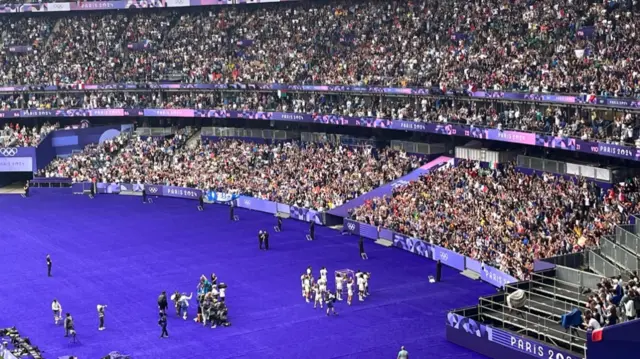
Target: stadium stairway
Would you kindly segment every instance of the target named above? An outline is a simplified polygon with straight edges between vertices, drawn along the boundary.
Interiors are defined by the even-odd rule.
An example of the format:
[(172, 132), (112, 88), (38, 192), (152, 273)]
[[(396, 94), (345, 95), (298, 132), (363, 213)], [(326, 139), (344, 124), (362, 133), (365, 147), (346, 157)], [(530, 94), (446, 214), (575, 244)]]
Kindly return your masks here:
[(190, 149), (197, 147), (201, 140), (201, 134), (202, 130), (200, 129), (195, 130), (193, 133), (186, 143), (186, 147)]
[[(530, 280), (506, 285), (503, 292), (489, 296), (479, 298), (478, 311), (478, 318), (481, 322), (544, 342), (551, 345), (583, 355), (586, 342), (586, 332), (580, 329), (570, 332), (561, 325), (563, 315), (569, 313), (575, 308), (585, 313), (587, 296), (583, 294), (584, 288), (576, 284), (557, 279), (554, 269), (540, 273), (535, 273)], [(517, 308), (510, 308), (507, 303), (507, 296), (519, 290), (524, 291), (525, 297), (524, 304)]]

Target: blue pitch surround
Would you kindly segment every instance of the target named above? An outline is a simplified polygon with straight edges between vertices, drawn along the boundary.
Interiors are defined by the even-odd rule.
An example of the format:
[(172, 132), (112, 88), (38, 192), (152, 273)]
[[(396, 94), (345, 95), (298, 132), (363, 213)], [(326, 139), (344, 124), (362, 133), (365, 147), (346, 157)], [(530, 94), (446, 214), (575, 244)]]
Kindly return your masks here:
[[(91, 201), (87, 197), (52, 193), (38, 194), (28, 199), (9, 195), (0, 197), (3, 224), (0, 234), (2, 257), (0, 264), (0, 327), (15, 326), (43, 350), (47, 359), (73, 354), (81, 358), (96, 359), (114, 350), (131, 355), (133, 359), (154, 358), (260, 358), (393, 358), (401, 345), (405, 345), (413, 358), (485, 358), (446, 341), (444, 323), (448, 309), (477, 304), (477, 296), (495, 292), (490, 285), (462, 277), (455, 270), (443, 267), (443, 283), (429, 284), (426, 277), (436, 269), (434, 262), (400, 250), (367, 243), (368, 261), (359, 260), (356, 238), (325, 228), (317, 227), (315, 242), (303, 240), (308, 224), (291, 220), (284, 221), (284, 233), (273, 233), (274, 218), (270, 215), (237, 209), (241, 222), (228, 222), (228, 207), (211, 205), (203, 212), (197, 212), (193, 201), (164, 198), (156, 199), (154, 204), (143, 205), (138, 197), (102, 195)], [(195, 298), (192, 302), (189, 321), (182, 321), (171, 311), (168, 327), (170, 339), (159, 339), (156, 299), (161, 290), (194, 292), (199, 275), (213, 272), (229, 286), (227, 298), (232, 326), (228, 328), (206, 329), (192, 321), (195, 310)], [(336, 304), (340, 316), (328, 318), (302, 299), (299, 276), (310, 264), (316, 274), (323, 265), (330, 271), (347, 268), (372, 271), (371, 296), (363, 303), (356, 301), (350, 308), (343, 301)], [(61, 327), (54, 325), (50, 305), (53, 298), (60, 300), (64, 310), (74, 316), (80, 344), (68, 344)], [(259, 252), (256, 234), (259, 229), (270, 229), (272, 251)], [(107, 304), (106, 331), (97, 331), (96, 304)], [(50, 253), (54, 262), (52, 279), (46, 277), (45, 255)]]

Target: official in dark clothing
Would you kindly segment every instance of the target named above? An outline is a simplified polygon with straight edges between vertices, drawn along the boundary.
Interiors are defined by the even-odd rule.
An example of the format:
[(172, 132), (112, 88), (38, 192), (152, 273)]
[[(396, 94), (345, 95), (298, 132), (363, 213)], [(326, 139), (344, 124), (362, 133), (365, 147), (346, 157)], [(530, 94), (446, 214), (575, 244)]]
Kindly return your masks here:
[(234, 207), (233, 202), (231, 202), (230, 207), (230, 220), (233, 221), (235, 220), (234, 211)]
[(199, 208), (201, 211), (204, 210), (204, 194), (199, 197)]
[(441, 278), (442, 266), (442, 264), (440, 260), (438, 260), (436, 264), (436, 279), (435, 277), (436, 282), (440, 282)]
[(277, 225), (278, 231), (282, 231), (282, 219), (281, 217), (277, 217)]
[(311, 221), (310, 223), (309, 234), (311, 240), (314, 240), (315, 238), (315, 222)]
[(361, 236), (360, 235), (359, 242), (359, 252), (362, 259), (368, 259), (367, 255), (364, 248), (364, 238)]
[(95, 197), (95, 184), (96, 183), (92, 182), (90, 188), (90, 196), (91, 198)]
[(264, 235), (262, 230), (260, 230), (258, 235), (259, 243), (259, 249), (262, 250), (263, 250), (264, 240)]
[(51, 270), (52, 272), (52, 262), (50, 256), (51, 255), (47, 255), (46, 257), (47, 267), (48, 277), (52, 277)]
[(158, 321), (158, 325), (161, 326), (162, 330), (160, 338), (170, 337), (169, 336), (167, 329), (167, 318), (165, 314), (163, 313), (161, 313), (159, 314), (160, 318)]
[(29, 186), (29, 182), (27, 181), (24, 187), (24, 196), (27, 197), (29, 196), (29, 191), (30, 187)]
[(143, 203), (147, 203), (147, 193), (146, 188), (143, 188), (142, 193), (142, 201)]
[(167, 298), (166, 293), (164, 290), (158, 298), (158, 306), (161, 313), (166, 314), (166, 311), (168, 307), (168, 302)]
[(263, 231), (264, 239), (265, 250), (269, 250), (269, 233), (267, 231)]

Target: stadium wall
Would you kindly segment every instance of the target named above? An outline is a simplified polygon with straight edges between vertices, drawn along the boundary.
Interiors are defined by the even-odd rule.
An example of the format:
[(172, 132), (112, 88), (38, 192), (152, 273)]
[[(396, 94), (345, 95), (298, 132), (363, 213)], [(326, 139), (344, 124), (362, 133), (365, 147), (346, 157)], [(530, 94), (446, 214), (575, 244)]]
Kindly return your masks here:
[(104, 142), (118, 136), (122, 131), (128, 131), (133, 129), (133, 125), (125, 124), (127, 125), (117, 125), (94, 127), (73, 129), (59, 130), (52, 133), (52, 147), (54, 148), (56, 156), (66, 156), (71, 154), (75, 150), (81, 150), (88, 145)]
[(38, 145), (35, 152), (36, 170), (44, 169), (56, 156), (56, 152), (53, 146), (53, 138), (55, 135), (56, 131), (53, 131), (46, 136)]
[[(531, 359), (531, 357), (545, 359), (577, 359), (582, 357), (574, 353), (570, 353), (548, 345), (527, 337), (523, 337), (504, 330), (480, 323), (471, 318), (454, 313), (448, 313), (446, 323), (446, 336), (448, 340), (456, 344), (495, 359)], [(466, 313), (476, 311), (475, 307), (458, 310)], [(590, 355), (588, 359), (594, 359)]]
[[(550, 173), (557, 177), (561, 177), (566, 180), (575, 180), (575, 176), (569, 175), (564, 175), (556, 173), (553, 173), (545, 171), (535, 170), (530, 168), (520, 167), (516, 167), (517, 171), (527, 175), (541, 175), (545, 173)], [(613, 184), (609, 182), (598, 181), (593, 179), (585, 178), (588, 182), (593, 182), (597, 185), (605, 189), (612, 188)]]
[(640, 336), (637, 335), (640, 331), (640, 320), (636, 319), (635, 321), (626, 322), (610, 327), (605, 327), (600, 330), (587, 333), (587, 357), (590, 359), (598, 359), (625, 358), (637, 356), (637, 352), (640, 345)]

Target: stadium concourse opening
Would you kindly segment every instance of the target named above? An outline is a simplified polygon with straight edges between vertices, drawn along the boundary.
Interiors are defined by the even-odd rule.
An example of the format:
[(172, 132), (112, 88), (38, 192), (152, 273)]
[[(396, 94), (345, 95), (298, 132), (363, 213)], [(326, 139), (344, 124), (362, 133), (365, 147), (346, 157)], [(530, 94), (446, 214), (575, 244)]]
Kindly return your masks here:
[[(258, 251), (258, 230), (271, 229), (275, 222), (271, 215), (239, 209), (240, 222), (228, 221), (228, 206), (211, 205), (203, 212), (196, 211), (193, 201), (160, 197), (152, 204), (143, 204), (138, 197), (103, 195), (91, 200), (86, 197), (55, 193), (60, 189), (35, 189), (29, 200), (16, 196), (0, 196), (4, 224), (0, 231), (4, 258), (0, 263), (3, 279), (0, 283), (0, 327), (15, 326), (50, 358), (72, 355), (82, 358), (99, 358), (112, 351), (129, 354), (132, 358), (323, 358), (393, 358), (403, 344), (414, 358), (470, 359), (483, 357), (446, 341), (444, 330), (447, 309), (475, 304), (478, 296), (496, 292), (490, 285), (462, 277), (455, 270), (444, 267), (442, 283), (428, 284), (428, 275), (435, 273), (435, 263), (404, 251), (368, 244), (369, 261), (360, 260), (357, 238), (323, 227), (317, 227), (315, 241), (303, 240), (308, 223), (286, 219), (281, 233), (272, 233), (270, 251)], [(228, 286), (226, 298), (231, 326), (212, 329), (194, 323), (195, 305), (186, 321), (169, 311), (168, 325), (169, 339), (159, 339), (156, 298), (161, 291), (195, 293), (198, 278), (213, 272)], [(342, 268), (371, 272), (370, 295), (364, 302), (355, 301), (349, 308), (344, 301), (335, 304), (339, 315), (330, 317), (301, 298), (300, 275), (311, 265), (315, 274), (323, 266), (331, 273)], [(79, 343), (70, 344), (61, 327), (54, 324), (50, 303), (55, 298), (73, 316)], [(108, 305), (104, 331), (98, 331), (97, 304)], [(47, 277), (46, 254), (53, 259), (53, 277)]]

